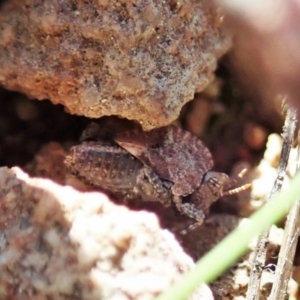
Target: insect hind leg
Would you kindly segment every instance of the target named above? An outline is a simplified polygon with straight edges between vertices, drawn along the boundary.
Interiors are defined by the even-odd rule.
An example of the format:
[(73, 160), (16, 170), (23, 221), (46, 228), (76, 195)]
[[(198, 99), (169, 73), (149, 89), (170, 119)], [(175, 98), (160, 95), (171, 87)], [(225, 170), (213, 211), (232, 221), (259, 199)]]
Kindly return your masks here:
[(156, 201), (161, 202), (164, 206), (169, 206), (172, 198), (170, 189), (166, 182), (160, 179), (154, 171), (149, 168), (145, 166), (140, 171), (136, 181), (136, 186), (134, 189), (135, 193), (144, 195), (148, 201)]

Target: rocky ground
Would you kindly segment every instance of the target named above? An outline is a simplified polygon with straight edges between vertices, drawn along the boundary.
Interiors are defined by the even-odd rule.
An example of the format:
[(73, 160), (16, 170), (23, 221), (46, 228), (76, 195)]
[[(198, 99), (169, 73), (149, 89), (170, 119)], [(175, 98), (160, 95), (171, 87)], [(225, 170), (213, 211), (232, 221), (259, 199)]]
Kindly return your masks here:
[[(275, 177), (281, 146), (281, 138), (276, 133), (281, 131), (283, 120), (277, 108), (271, 109), (262, 105), (241, 88), (230, 71), (232, 60), (230, 54), (217, 61), (229, 48), (232, 37), (222, 31), (220, 14), (200, 1), (71, 1), (64, 2), (31, 0), (21, 1), (4, 1), (0, 9), (0, 81), (3, 87), (0, 91), (0, 299), (153, 299), (193, 267), (194, 263), (261, 205), (269, 193)], [(82, 132), (91, 119), (97, 122), (101, 116), (117, 115), (140, 122), (145, 130), (172, 122), (201, 138), (211, 151), (214, 159), (214, 170), (227, 173), (234, 179), (243, 168), (249, 169), (244, 177), (234, 184), (252, 183), (252, 188), (236, 195), (223, 197), (212, 206), (203, 225), (183, 236), (179, 232), (192, 222), (171, 208), (165, 208), (158, 202), (133, 202), (125, 205), (85, 184), (67, 172), (64, 161), (72, 145), (78, 144)], [(191, 299), (244, 299), (250, 268), (251, 250), (230, 270), (210, 286), (201, 286)], [(278, 252), (282, 230), (274, 226), (269, 247), (268, 263), (273, 264)], [(265, 272), (265, 280), (261, 289), (267, 295), (270, 288), (271, 272)], [(107, 121), (114, 123), (114, 117)]]

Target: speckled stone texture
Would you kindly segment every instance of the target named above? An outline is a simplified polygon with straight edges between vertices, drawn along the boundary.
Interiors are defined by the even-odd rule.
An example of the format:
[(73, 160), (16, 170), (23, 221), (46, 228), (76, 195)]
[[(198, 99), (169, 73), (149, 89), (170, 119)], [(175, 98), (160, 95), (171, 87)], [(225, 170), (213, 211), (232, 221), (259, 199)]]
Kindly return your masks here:
[[(25, 300), (56, 299), (113, 299), (118, 300), (135, 299), (152, 300), (194, 266), (191, 258), (185, 254), (171, 233), (160, 228), (158, 221), (154, 214), (146, 212), (133, 212), (122, 206), (118, 206), (110, 202), (106, 196), (100, 193), (81, 193), (70, 187), (64, 187), (46, 179), (31, 178), (19, 169), (2, 167), (0, 173), (0, 300), (7, 300), (21, 299)], [(190, 299), (213, 299), (211, 292), (207, 286), (201, 286)]]
[(204, 5), (203, 1), (198, 0), (182, 1), (140, 0), (118, 1), (98, 0), (84, 1), (76, 0), (54, 1), (28, 0), (9, 0), (1, 7), (0, 18), (0, 83), (8, 89), (19, 91), (31, 97), (39, 99), (49, 99), (55, 104), (59, 103), (64, 105), (70, 113), (96, 118), (106, 115), (117, 115), (137, 120), (147, 129), (167, 125), (177, 117), (183, 104), (192, 99), (195, 92), (202, 91), (212, 78), (218, 58), (229, 48), (230, 42), (220, 31), (220, 16), (211, 8)]

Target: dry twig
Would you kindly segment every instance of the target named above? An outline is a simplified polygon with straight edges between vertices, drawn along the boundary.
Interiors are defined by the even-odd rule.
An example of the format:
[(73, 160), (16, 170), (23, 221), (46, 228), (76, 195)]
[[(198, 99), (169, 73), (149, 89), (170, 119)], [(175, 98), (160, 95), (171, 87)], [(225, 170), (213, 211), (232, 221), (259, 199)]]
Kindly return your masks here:
[[(300, 231), (300, 201), (298, 200), (296, 204), (292, 208), (289, 213), (286, 221), (284, 234), (282, 244), (280, 251), (276, 270), (275, 277), (270, 298), (270, 300), (282, 300), (286, 298), (287, 286), (292, 274), (292, 270), (293, 264), (298, 238)], [(298, 132), (298, 152), (297, 159), (296, 170), (298, 173), (300, 166), (300, 150), (299, 146), (300, 140), (300, 132)], [(296, 124), (296, 120), (294, 120), (294, 125)]]
[[(283, 139), (283, 145), (281, 153), (280, 160), (278, 168), (277, 177), (275, 181), (271, 192), (269, 197), (269, 201), (271, 201), (274, 194), (280, 190), (282, 186), (285, 175), (291, 147), (293, 142), (296, 126), (296, 110), (289, 107), (287, 107), (285, 122), (282, 135)], [(264, 269), (266, 256), (266, 248), (268, 241), (269, 231), (264, 232), (258, 238), (252, 270), (251, 271), (249, 284), (247, 294), (247, 300), (254, 300), (258, 299), (259, 295), (260, 278)], [(278, 273), (280, 270), (278, 266), (277, 273), (282, 275), (284, 273)], [(271, 298), (274, 299), (284, 299), (282, 298)], [(284, 264), (285, 258), (282, 258)], [(296, 236), (293, 234), (292, 238)], [(286, 285), (283, 282), (282, 285)], [(289, 240), (291, 244), (291, 240), (289, 239)]]

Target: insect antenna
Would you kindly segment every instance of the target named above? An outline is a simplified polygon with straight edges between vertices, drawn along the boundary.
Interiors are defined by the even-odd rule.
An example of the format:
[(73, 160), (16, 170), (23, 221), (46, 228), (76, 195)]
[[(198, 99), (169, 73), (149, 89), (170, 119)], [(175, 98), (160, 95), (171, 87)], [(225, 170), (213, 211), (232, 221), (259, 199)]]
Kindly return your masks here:
[(247, 169), (245, 168), (243, 169), (242, 169), (240, 173), (234, 178), (230, 180), (228, 184), (226, 189), (225, 190), (222, 194), (222, 196), (231, 195), (233, 195), (241, 192), (250, 188), (252, 184), (248, 183), (236, 188), (230, 188), (233, 186), (237, 183), (239, 179), (242, 179), (247, 171)]
[(231, 195), (239, 193), (245, 190), (246, 190), (252, 186), (250, 183), (249, 184), (245, 184), (239, 187), (232, 189), (229, 190), (222, 193), (222, 196)]

